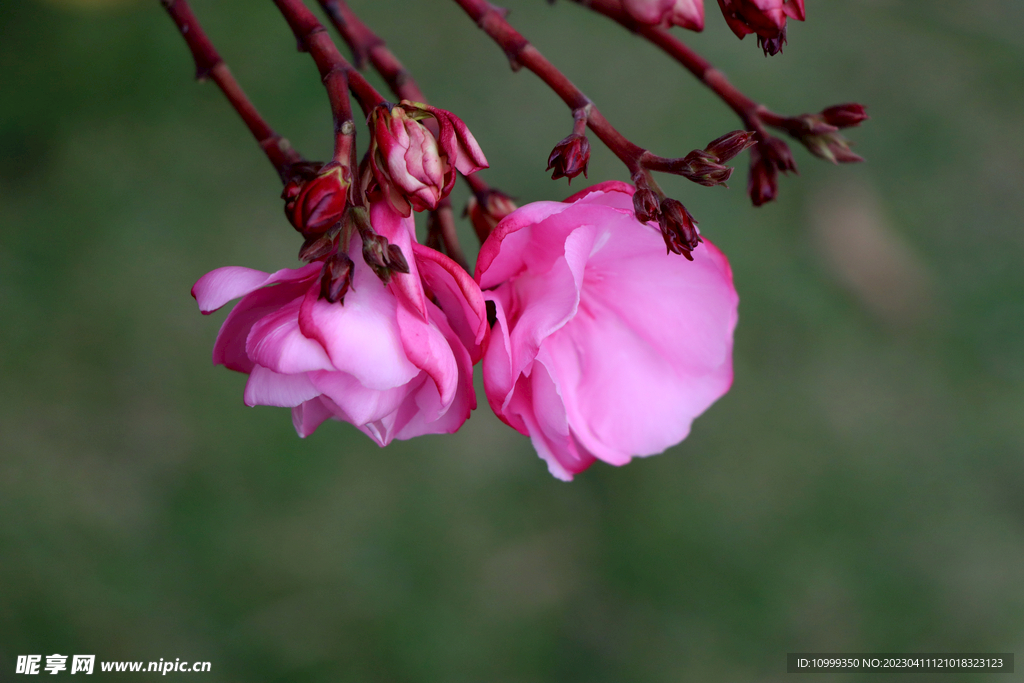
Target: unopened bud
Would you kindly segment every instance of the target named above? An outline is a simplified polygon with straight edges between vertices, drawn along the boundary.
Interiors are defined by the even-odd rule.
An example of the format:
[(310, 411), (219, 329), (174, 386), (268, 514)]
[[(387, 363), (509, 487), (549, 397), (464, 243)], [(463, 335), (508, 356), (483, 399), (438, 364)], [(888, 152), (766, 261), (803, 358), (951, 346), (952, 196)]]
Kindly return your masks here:
[(829, 107), (822, 111), (820, 115), (825, 122), (837, 128), (844, 128), (856, 126), (869, 118), (863, 105), (855, 103), (848, 103)]
[[(419, 211), (436, 208), (440, 200), (448, 195), (455, 181), (456, 168), (465, 175), (487, 167), (486, 159), (469, 130), (459, 118), (450, 112), (425, 105), (404, 101), (397, 106), (380, 105), (370, 112), (369, 122), (372, 133), (370, 159), (373, 174), (393, 207), (404, 216), (409, 216), (411, 208)], [(421, 121), (430, 118), (436, 119), (439, 131), (436, 138)]]
[(705, 150), (692, 150), (684, 159), (684, 167), (681, 171), (681, 175), (698, 184), (709, 187), (723, 184), (730, 178), (733, 168), (715, 162), (716, 158)]
[(396, 244), (388, 244), (384, 257), (386, 266), (392, 271), (406, 274), (410, 272), (409, 266), (400, 247)]
[(343, 303), (344, 297), (350, 287), (354, 264), (346, 254), (338, 252), (325, 262), (321, 278), (321, 290), (320, 297), (331, 303), (339, 302)]
[(695, 249), (701, 240), (696, 226), (697, 222), (681, 202), (672, 198), (667, 198), (661, 201), (661, 213), (658, 218), (659, 223), (666, 246), (670, 253), (682, 254), (689, 260), (693, 260), (690, 253)]
[(286, 215), (293, 227), (306, 237), (323, 235), (338, 223), (347, 205), (348, 191), (351, 181), (349, 170), (335, 161), (323, 167), (317, 175), (308, 179), (296, 178), (287, 183), (282, 194), (285, 204)]
[(778, 191), (777, 181), (778, 171), (776, 165), (763, 154), (763, 145), (758, 145), (750, 151), (750, 170), (748, 180), (748, 194), (754, 206), (760, 206), (775, 199)]
[(646, 222), (657, 220), (660, 212), (660, 204), (658, 194), (649, 188), (638, 186), (636, 191), (633, 196), (634, 213), (637, 220), (641, 222)]
[(837, 132), (833, 132), (817, 135), (805, 135), (799, 139), (811, 153), (823, 159), (836, 163), (847, 163), (860, 162), (865, 160), (851, 150), (849, 141)]
[(469, 217), (475, 231), (482, 241), (486, 238), (500, 221), (518, 208), (514, 201), (502, 192), (495, 190), (488, 190), (483, 204), (479, 201), (475, 195), (471, 195), (468, 201), (463, 215)]
[(756, 144), (755, 133), (751, 131), (736, 130), (721, 136), (707, 145), (705, 151), (717, 159), (719, 163), (727, 162), (745, 150)]
[(366, 263), (382, 281), (386, 284), (390, 281), (391, 271), (387, 264), (386, 254), (388, 245), (386, 238), (375, 233), (370, 232), (366, 232), (361, 235), (362, 239), (362, 252), (363, 258)]
[(325, 236), (307, 238), (299, 252), (299, 259), (306, 262), (312, 262), (327, 256), (334, 248), (333, 237)]
[(571, 179), (582, 173), (586, 178), (590, 154), (590, 144), (587, 136), (583, 134), (573, 133), (562, 140), (556, 145), (549, 156), (547, 170), (553, 170), (552, 179), (564, 177)]

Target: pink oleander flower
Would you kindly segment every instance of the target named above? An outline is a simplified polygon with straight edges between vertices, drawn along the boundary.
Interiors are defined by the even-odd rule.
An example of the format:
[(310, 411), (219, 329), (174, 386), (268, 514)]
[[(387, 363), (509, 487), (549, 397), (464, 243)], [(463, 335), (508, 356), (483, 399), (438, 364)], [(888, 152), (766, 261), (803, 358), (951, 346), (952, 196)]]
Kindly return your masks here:
[(764, 50), (766, 54), (774, 55), (781, 51), (786, 41), (786, 31), (787, 17), (801, 22), (805, 20), (804, 0), (718, 0), (719, 4), (727, 23), (737, 37), (742, 38), (751, 33), (758, 34), (758, 43)]
[(482, 294), (473, 279), (446, 256), (415, 242), (413, 218), (402, 218), (381, 200), (371, 206), (370, 221), (376, 231), (404, 253), (410, 273), (395, 272), (386, 286), (363, 260), (359, 235), (353, 233), (346, 263), (351, 265), (350, 284), (342, 302), (331, 303), (321, 295), (335, 274), (329, 272), (325, 286), (321, 261), (269, 274), (243, 267), (222, 267), (203, 276), (191, 290), (202, 312), (208, 314), (235, 298), (242, 298), (224, 321), (214, 346), (213, 362), (249, 375), (244, 394), (245, 404), (291, 407), (294, 426), (301, 438), (307, 436), (328, 418), (351, 423), (383, 447), (393, 439), (406, 439), (425, 434), (456, 432), (476, 406), (471, 372), (488, 329)]
[(522, 207), (500, 222), (480, 251), (475, 277), (494, 306), (497, 320), (486, 343), (483, 361), (484, 384), (489, 404), (501, 420), (529, 437), (554, 476), (567, 481), (597, 460), (622, 466), (634, 457), (657, 454), (687, 437), (692, 421), (728, 390), (732, 380), (732, 347), (738, 300), (727, 258), (706, 239), (693, 249), (693, 262), (667, 252), (658, 226), (636, 221), (632, 201), (633, 187), (620, 182), (603, 182), (561, 202), (536, 202)]
[[(386, 105), (379, 106), (370, 113), (370, 125), (372, 134), (370, 160), (374, 175), (389, 202), (402, 216), (408, 216), (412, 209), (419, 211), (436, 208), (440, 200), (449, 194), (455, 181), (456, 170), (467, 175), (488, 167), (487, 161), (477, 142), (461, 119), (450, 112), (427, 105), (404, 101), (390, 108)], [(438, 136), (434, 136), (422, 122), (432, 118), (437, 122)]]
[(623, 9), (637, 22), (653, 25), (679, 26), (696, 31), (702, 31), (704, 26), (704, 15), (703, 0), (622, 0)]

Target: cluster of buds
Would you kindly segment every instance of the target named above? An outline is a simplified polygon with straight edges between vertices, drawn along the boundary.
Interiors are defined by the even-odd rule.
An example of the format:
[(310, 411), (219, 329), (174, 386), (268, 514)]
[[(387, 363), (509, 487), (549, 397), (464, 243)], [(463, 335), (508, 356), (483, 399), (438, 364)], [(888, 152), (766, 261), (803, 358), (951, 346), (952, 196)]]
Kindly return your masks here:
[(661, 201), (658, 221), (668, 252), (682, 255), (689, 260), (693, 260), (691, 253), (702, 240), (697, 229), (697, 222), (682, 203), (675, 199), (667, 198)]
[(849, 141), (838, 132), (842, 128), (855, 127), (868, 118), (863, 104), (849, 103), (827, 108), (820, 113), (788, 118), (783, 124), (787, 132), (801, 141), (809, 151), (820, 158), (836, 163), (846, 163), (863, 161), (862, 157), (851, 151)]
[(694, 150), (687, 154), (672, 171), (696, 183), (708, 187), (725, 184), (731, 176), (733, 168), (725, 165), (726, 162), (755, 144), (755, 133), (748, 131), (733, 131), (713, 141), (703, 150)]
[[(411, 212), (436, 209), (440, 201), (449, 194), (455, 181), (456, 171), (469, 174), (488, 167), (483, 152), (462, 120), (450, 112), (427, 105), (404, 100), (398, 105), (380, 104), (371, 111), (369, 121), (372, 136), (369, 160), (373, 175), (388, 201), (401, 215), (408, 216)], [(437, 136), (426, 126), (428, 121), (437, 129)]]
[(804, 0), (718, 0), (720, 6), (727, 23), (734, 33), (741, 39), (752, 33), (757, 34), (758, 45), (764, 50), (765, 55), (774, 55), (780, 53), (786, 41), (786, 31), (787, 17), (801, 22), (805, 20)]

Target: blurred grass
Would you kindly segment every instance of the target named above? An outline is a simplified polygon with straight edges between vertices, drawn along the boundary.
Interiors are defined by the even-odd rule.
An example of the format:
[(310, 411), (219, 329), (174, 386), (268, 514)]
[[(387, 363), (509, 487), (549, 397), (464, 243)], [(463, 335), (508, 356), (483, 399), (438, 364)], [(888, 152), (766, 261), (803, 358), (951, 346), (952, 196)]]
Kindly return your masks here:
[[(242, 406), (243, 377), (208, 364), (221, 314), (200, 317), (187, 291), (201, 274), (226, 263), (272, 270), (293, 263), (298, 243), (282, 218), (276, 177), (212, 84), (195, 85), (187, 52), (158, 4), (8, 0), (0, 5), (0, 504), (0, 681), (12, 680), (17, 654), (92, 653), (104, 660), (209, 659), (209, 681), (781, 681), (787, 651), (1024, 652), (1024, 91), (1024, 9), (1014, 0), (815, 2), (781, 58), (762, 59), (752, 41), (735, 41), (710, 4), (706, 33), (686, 38), (752, 96), (783, 112), (811, 111), (842, 101), (866, 102), (874, 118), (851, 134), (867, 165), (833, 168), (796, 149), (801, 176), (782, 179), (780, 201), (756, 211), (743, 196), (744, 170), (728, 191), (666, 182), (731, 258), (742, 301), (734, 389), (695, 424), (691, 438), (669, 453), (618, 469), (598, 465), (568, 486), (551, 479), (527, 442), (480, 408), (459, 434), (376, 447), (349, 426), (329, 423), (304, 442), (295, 437), (286, 411)], [(434, 102), (461, 115), (493, 162), (487, 179), (524, 201), (561, 198), (569, 191), (542, 173), (548, 151), (570, 128), (561, 104), (530, 73), (511, 74), (503, 56), (450, 2), (350, 1), (412, 68)], [(683, 154), (738, 124), (677, 66), (615, 26), (569, 3), (509, 0), (515, 25), (585, 90), (629, 137), (664, 154)], [(330, 117), (316, 73), (270, 5), (196, 0), (193, 6), (223, 55), (270, 122), (310, 157), (330, 153)], [(882, 312), (841, 270), (872, 267), (829, 240), (828, 208), (849, 196), (868, 196), (878, 207), (866, 219), (885, 245), (899, 244), (927, 284), (927, 311)], [(617, 161), (595, 144), (590, 180), (625, 177)]]

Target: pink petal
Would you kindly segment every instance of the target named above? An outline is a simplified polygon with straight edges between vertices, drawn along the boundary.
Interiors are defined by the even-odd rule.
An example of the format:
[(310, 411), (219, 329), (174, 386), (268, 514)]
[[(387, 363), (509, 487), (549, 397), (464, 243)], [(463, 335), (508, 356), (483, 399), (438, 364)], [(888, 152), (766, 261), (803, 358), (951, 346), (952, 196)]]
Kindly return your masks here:
[(246, 354), (255, 363), (279, 373), (294, 374), (317, 370), (335, 370), (320, 343), (303, 335), (299, 329), (298, 316), (302, 298), (296, 298), (279, 309), (263, 317), (253, 325), (246, 342)]
[(334, 415), (324, 403), (322, 397), (317, 397), (292, 408), (292, 414), (293, 424), (297, 433), (302, 439), (310, 435), (325, 421)]
[(418, 387), (426, 378), (424, 376), (410, 383), (384, 390), (371, 389), (362, 384), (356, 377), (344, 372), (321, 372), (308, 373), (310, 380), (317, 391), (334, 402), (332, 408), (338, 418), (360, 428), (369, 423), (379, 421), (395, 413), (412, 390)]
[(402, 343), (409, 361), (414, 365), (426, 372), (437, 388), (443, 405), (447, 406), (453, 400), (458, 381), (458, 369), (452, 350), (444, 336), (433, 323), (423, 321), (409, 312), (407, 308), (400, 306), (397, 311), (397, 320)]
[(295, 407), (319, 395), (306, 373), (290, 375), (277, 373), (269, 369), (256, 365), (250, 374), (244, 393), (244, 401), (247, 406), (262, 405), (284, 407)]
[(437, 300), (448, 321), (463, 345), (469, 352), (474, 364), (480, 359), (482, 345), (489, 329), (487, 321), (484, 297), (479, 287), (466, 271), (448, 257), (433, 249), (414, 243), (412, 247), (419, 273)]
[(326, 350), (333, 366), (338, 370), (351, 374), (364, 386), (370, 389), (383, 390), (403, 386), (421, 371), (410, 362), (405, 352), (396, 320), (397, 304), (395, 297), (362, 260), (356, 255), (352, 286), (343, 305), (333, 304), (317, 297), (320, 292), (310, 289), (299, 311), (299, 328), (305, 336), (317, 340)]
[(292, 300), (301, 299), (312, 286), (309, 280), (284, 283), (255, 290), (243, 297), (226, 318), (218, 334), (213, 351), (213, 364), (221, 364), (230, 369), (247, 373), (252, 370), (253, 363), (246, 351), (246, 341), (253, 325), (265, 316), (272, 314)]
[(322, 268), (322, 264), (314, 263), (295, 269), (283, 269), (269, 275), (261, 271), (242, 267), (223, 267), (210, 272), (199, 279), (193, 287), (191, 292), (202, 312), (208, 314), (218, 309), (233, 299), (241, 297), (261, 287), (279, 282), (289, 282), (303, 280), (311, 276)]

